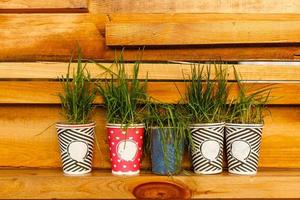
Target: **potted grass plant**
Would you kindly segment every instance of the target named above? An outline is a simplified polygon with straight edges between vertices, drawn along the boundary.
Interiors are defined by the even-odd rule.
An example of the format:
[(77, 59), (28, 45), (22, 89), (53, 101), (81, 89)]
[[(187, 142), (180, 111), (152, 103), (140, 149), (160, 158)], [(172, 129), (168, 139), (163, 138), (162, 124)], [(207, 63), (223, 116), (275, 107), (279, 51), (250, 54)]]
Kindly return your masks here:
[[(187, 104), (186, 109), (190, 119), (190, 129), (192, 140), (192, 160), (194, 172), (200, 174), (214, 174), (222, 172), (223, 166), (224, 125), (225, 126), (224, 120), (226, 103), (228, 94), (227, 89), (227, 69), (221, 64), (215, 64), (213, 65), (193, 65), (191, 71), (191, 77), (187, 87), (186, 98)], [(214, 69), (214, 76), (212, 73), (212, 69)]]
[(99, 64), (96, 64), (108, 73), (109, 77), (104, 80), (104, 82), (99, 82), (97, 85), (98, 90), (104, 101), (104, 105), (107, 109), (107, 129), (110, 154), (112, 165), (112, 173), (118, 175), (134, 175), (139, 173), (142, 154), (143, 141), (145, 125), (143, 121), (143, 117), (142, 110), (147, 98), (146, 92), (147, 86), (147, 77), (142, 81), (139, 80), (139, 74), (140, 62), (138, 61), (134, 63), (132, 71), (132, 76), (128, 75), (125, 69), (125, 63), (122, 53), (119, 58), (116, 58), (113, 64), (109, 69)]
[(163, 175), (173, 175), (178, 174), (181, 170), (181, 165), (183, 156), (184, 148), (184, 144), (187, 139), (187, 120), (182, 111), (182, 106), (179, 104), (172, 104), (152, 103), (148, 105), (148, 111), (146, 116), (147, 132), (147, 139), (149, 144), (150, 142), (149, 149), (151, 150), (152, 172), (156, 174)]
[(71, 64), (74, 56), (72, 56), (69, 63), (67, 74), (59, 79), (63, 86), (63, 92), (59, 94), (61, 102), (62, 109), (66, 122), (56, 124), (63, 168), (63, 173), (68, 174), (79, 175), (89, 173), (92, 169), (93, 148), (94, 142), (95, 123), (92, 120), (92, 112), (94, 108), (93, 104), (96, 94), (96, 90), (92, 88), (90, 75), (86, 70), (86, 63), (82, 64), (81, 52), (79, 47), (78, 49), (77, 67), (71, 75)]
[(271, 89), (270, 85), (263, 87), (252, 92), (242, 83), (240, 74), (234, 69), (238, 87), (238, 94), (236, 99), (232, 101), (229, 107), (229, 114), (228, 123), (226, 123), (225, 133), (227, 158), (228, 162), (228, 169), (230, 173), (248, 175), (256, 174), (258, 167), (259, 154), (262, 135), (263, 124), (264, 120), (263, 120), (266, 108), (266, 103), (269, 102)]

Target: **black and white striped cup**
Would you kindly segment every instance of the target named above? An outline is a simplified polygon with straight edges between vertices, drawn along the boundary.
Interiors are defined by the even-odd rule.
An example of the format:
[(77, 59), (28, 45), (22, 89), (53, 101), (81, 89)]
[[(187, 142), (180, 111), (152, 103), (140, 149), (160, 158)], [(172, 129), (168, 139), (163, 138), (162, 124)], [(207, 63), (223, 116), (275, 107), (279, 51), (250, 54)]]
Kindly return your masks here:
[(65, 174), (75, 175), (79, 175), (91, 172), (92, 168), (93, 149), (94, 143), (95, 123), (75, 125), (57, 123), (56, 126), (58, 134), (59, 143), (63, 168)]
[(234, 174), (251, 175), (257, 173), (259, 156), (262, 134), (263, 124), (239, 124), (227, 123), (225, 129), (226, 147), (228, 164), (228, 168), (229, 172)]
[(192, 160), (194, 172), (198, 174), (212, 174), (221, 173), (223, 168), (223, 157), (224, 135), (224, 123), (211, 123), (207, 124), (191, 124), (190, 129), (193, 143), (192, 156)]

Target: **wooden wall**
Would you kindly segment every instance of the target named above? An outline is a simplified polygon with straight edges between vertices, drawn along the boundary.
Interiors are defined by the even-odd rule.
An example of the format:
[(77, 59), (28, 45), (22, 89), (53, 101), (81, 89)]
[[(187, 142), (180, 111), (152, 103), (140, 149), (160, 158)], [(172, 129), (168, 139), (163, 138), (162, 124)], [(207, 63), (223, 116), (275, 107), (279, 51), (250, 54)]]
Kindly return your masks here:
[[(129, 61), (136, 59), (138, 49), (145, 46), (142, 69), (142, 75), (149, 71), (150, 79), (149, 93), (166, 102), (172, 103), (179, 98), (175, 84), (182, 92), (186, 89), (182, 81), (182, 71), (188, 73), (190, 66), (183, 64), (165, 64), (171, 61), (209, 61), (220, 60), (229, 62), (248, 61), (298, 61), (300, 57), (300, 3), (296, 0), (248, 0), (244, 1), (234, 0), (214, 0), (210, 1), (186, 0), (141, 1), (121, 0), (117, 1), (109, 0), (67, 0), (63, 1), (53, 0), (44, 1), (30, 0), (0, 0), (0, 157), (0, 167), (32, 167), (55, 168), (60, 166), (56, 132), (53, 126), (40, 135), (43, 130), (55, 122), (63, 120), (60, 114), (59, 100), (56, 95), (62, 90), (56, 78), (66, 72), (68, 59), (77, 42), (82, 48), (84, 57), (88, 59), (95, 59), (101, 62), (111, 62), (117, 52), (125, 46), (125, 58)], [(274, 98), (269, 107), (273, 115), (266, 117), (261, 154), (260, 167), (285, 168), (300, 168), (300, 162), (300, 65), (237, 65), (236, 66), (244, 78), (253, 89), (268, 84), (276, 84), (272, 94)], [(96, 150), (94, 166), (98, 168), (110, 168), (105, 129), (105, 110), (100, 106), (95, 113), (95, 119), (97, 123), (97, 135), (101, 148)], [(89, 65), (93, 77), (97, 78), (101, 71), (95, 66)], [(143, 167), (148, 169), (149, 163), (145, 160)], [(102, 100), (98, 98), (96, 103), (101, 104)], [(186, 158), (185, 167), (189, 166)], [(233, 89), (231, 96), (237, 91)], [(130, 72), (131, 65), (127, 65)]]

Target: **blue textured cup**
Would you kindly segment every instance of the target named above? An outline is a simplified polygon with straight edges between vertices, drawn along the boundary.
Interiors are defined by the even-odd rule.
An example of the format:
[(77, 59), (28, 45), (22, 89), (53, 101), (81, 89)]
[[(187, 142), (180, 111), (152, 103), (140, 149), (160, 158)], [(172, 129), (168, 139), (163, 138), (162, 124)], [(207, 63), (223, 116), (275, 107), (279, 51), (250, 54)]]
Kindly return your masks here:
[[(184, 149), (184, 141), (181, 141), (175, 148), (174, 139), (174, 134), (175, 136), (174, 130), (165, 128), (167, 129), (162, 130), (158, 128), (156, 128), (152, 130), (152, 151), (151, 155), (152, 165), (152, 172), (156, 174), (163, 175), (170, 175), (179, 173), (181, 170), (181, 166)], [(168, 141), (166, 141), (166, 147), (165, 145), (166, 153), (166, 161), (164, 158), (164, 144), (162, 138), (162, 133), (165, 134), (173, 134), (173, 136), (172, 137), (168, 137)], [(178, 154), (179, 155), (176, 160), (176, 152), (179, 151)]]

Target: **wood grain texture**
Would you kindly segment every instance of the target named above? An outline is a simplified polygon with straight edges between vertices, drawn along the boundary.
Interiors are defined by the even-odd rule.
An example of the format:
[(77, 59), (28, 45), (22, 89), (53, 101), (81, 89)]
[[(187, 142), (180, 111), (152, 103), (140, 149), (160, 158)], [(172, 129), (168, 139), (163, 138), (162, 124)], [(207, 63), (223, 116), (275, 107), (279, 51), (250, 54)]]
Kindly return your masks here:
[[(4, 80), (11, 79), (34, 80), (57, 80), (62, 75), (66, 74), (69, 63), (63, 62), (2, 62), (0, 65), (0, 79)], [(226, 64), (222, 66), (228, 70), (228, 80), (233, 81), (235, 80), (233, 69), (233, 65), (238, 72), (242, 74), (242, 79), (249, 81), (300, 81), (300, 71), (299, 69), (300, 65), (287, 65), (289, 64), (280, 65), (275, 63), (270, 65), (262, 64), (261, 65), (255, 64), (251, 64), (250, 62), (245, 64)], [(180, 81), (188, 79), (190, 76), (192, 63), (184, 62), (180, 63), (141, 63), (140, 67), (139, 78), (143, 79), (148, 75), (148, 80), (157, 80)], [(86, 67), (93, 79), (105, 78), (106, 76), (103, 69), (93, 63), (89, 63)], [(133, 63), (126, 63), (125, 66), (126, 73), (130, 76), (132, 75)], [(114, 70), (112, 63), (98, 63), (108, 68), (109, 67)], [(77, 63), (73, 63), (71, 66), (71, 71), (76, 70)], [(210, 65), (212, 72), (212, 76), (214, 76), (214, 64)], [(203, 67), (210, 67), (206, 64), (202, 64)]]
[[(299, 170), (294, 170), (276, 171), (268, 170), (260, 172), (255, 176), (237, 176), (224, 173), (219, 175), (209, 176), (198, 176), (194, 175), (190, 176), (157, 176), (149, 174), (143, 174), (139, 176), (123, 177), (113, 176), (109, 173), (101, 171), (95, 171), (90, 175), (83, 177), (69, 177), (63, 176), (61, 172), (56, 170), (1, 170), (0, 185), (0, 199), (110, 199), (135, 199), (133, 192), (135, 188), (144, 183), (156, 183), (174, 185), (184, 188), (187, 193), (190, 192), (192, 199), (200, 199), (216, 198), (220, 199), (245, 198), (298, 198), (300, 194), (298, 189), (300, 185), (300, 174)], [(155, 193), (146, 193), (142, 196), (148, 199), (153, 196), (157, 199), (162, 196), (167, 194), (162, 188), (161, 192), (156, 190)]]
[(300, 21), (280, 21), (276, 22), (272, 21), (237, 21), (214, 21), (212, 27), (212, 22), (192, 23), (194, 22), (174, 23), (142, 23), (138, 24), (128, 23), (110, 23), (106, 25), (106, 45), (111, 46), (127, 46), (172, 45), (187, 45), (220, 44), (235, 44), (278, 43), (299, 43), (300, 39), (299, 35), (300, 29), (297, 25)]
[[(56, 122), (64, 120), (60, 115), (60, 106), (39, 105), (2, 105), (0, 108), (0, 139), (0, 152), (1, 156), (0, 163), (1, 167), (60, 167), (60, 160), (57, 135), (54, 125), (45, 131), (44, 130), (48, 127)], [(289, 168), (300, 168), (300, 135), (298, 134), (300, 126), (300, 107), (276, 107), (272, 106), (270, 109), (272, 115), (266, 117), (261, 150), (259, 166), (264, 167)], [(100, 150), (95, 145), (95, 150), (93, 166), (97, 168), (107, 169), (111, 167), (109, 157), (109, 151), (107, 141), (107, 136), (105, 128), (106, 120), (104, 109), (99, 108), (96, 111), (94, 119), (96, 122), (96, 133), (99, 143)], [(189, 157), (185, 155), (184, 167), (189, 168), (190, 166)], [(142, 165), (144, 169), (150, 167), (148, 159), (145, 158)]]
[(287, 1), (283, 0), (249, 0), (245, 1), (235, 0), (216, 0), (210, 1), (188, 0), (163, 0), (165, 1), (153, 0), (149, 1), (143, 0), (136, 1), (126, 0), (121, 0), (117, 1), (111, 0), (91, 0), (89, 8), (91, 12), (96, 13), (102, 12), (109, 13), (299, 13), (300, 5), (299, 1), (295, 0), (291, 0)]
[[(52, 81), (0, 81), (0, 104), (59, 104), (60, 100), (58, 94), (62, 92), (62, 87), (61, 83)], [(245, 83), (247, 88), (249, 92), (253, 92), (261, 88), (265, 87), (269, 87), (273, 88), (270, 95), (271, 95), (272, 99), (268, 104), (277, 104), (288, 105), (295, 104), (295, 105), (300, 103), (300, 83)], [(181, 98), (181, 94), (184, 95), (186, 90), (186, 83), (182, 82), (148, 82), (148, 88), (147, 93), (155, 99), (167, 103), (174, 103), (178, 102)], [(238, 90), (237, 84), (233, 83), (230, 90), (229, 99), (235, 98)], [(95, 101), (96, 104), (100, 104), (104, 102), (99, 96)]]
[(42, 1), (36, 0), (1, 0), (0, 3), (0, 12), (2, 8), (3, 9), (49, 9), (66, 8), (70, 9), (75, 8), (87, 8), (87, 0), (63, 0), (65, 1), (55, 0)]
[(8, 14), (6, 15), (0, 15), (0, 30), (1, 28), (0, 37), (1, 39), (0, 43), (3, 47), (0, 52), (2, 58), (10, 58), (13, 60), (24, 60), (31, 59), (42, 60), (50, 58), (57, 59), (70, 57), (72, 50), (79, 44), (83, 50), (83, 56), (87, 57), (91, 57), (91, 55), (99, 55), (103, 53), (101, 43), (102, 43), (100, 35), (94, 23), (89, 21), (89, 16), (85, 14), (29, 14)]
[[(299, 21), (299, 15), (258, 15), (242, 14), (240, 15), (232, 14), (131, 14), (29, 14), (0, 14), (0, 27), (2, 31), (0, 33), (0, 44), (2, 47), (0, 51), (0, 61), (68, 61), (72, 51), (78, 42), (83, 50), (83, 57), (106, 61), (111, 61), (115, 55), (115, 50), (120, 51), (120, 48), (110, 48), (105, 45), (105, 25), (107, 22), (118, 23), (138, 23), (145, 22), (153, 23), (157, 22), (168, 23), (172, 22), (179, 23), (190, 21), (196, 22), (217, 21), (224, 19), (231, 20), (257, 20), (263, 20), (284, 23), (281, 21)], [(169, 61), (176, 60), (187, 61), (191, 60), (195, 61), (204, 60), (221, 60), (225, 61), (232, 60), (300, 60), (300, 47), (296, 44), (284, 44), (272, 46), (266, 45), (253, 46), (251, 45), (241, 45), (193, 46), (155, 47), (145, 47), (143, 60), (148, 61)], [(138, 52), (138, 48), (128, 48), (125, 52), (125, 58), (128, 60), (135, 60)]]

